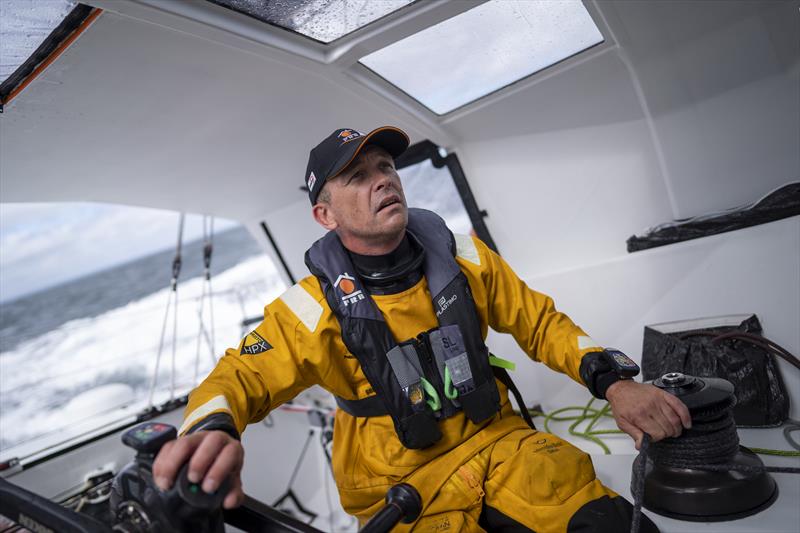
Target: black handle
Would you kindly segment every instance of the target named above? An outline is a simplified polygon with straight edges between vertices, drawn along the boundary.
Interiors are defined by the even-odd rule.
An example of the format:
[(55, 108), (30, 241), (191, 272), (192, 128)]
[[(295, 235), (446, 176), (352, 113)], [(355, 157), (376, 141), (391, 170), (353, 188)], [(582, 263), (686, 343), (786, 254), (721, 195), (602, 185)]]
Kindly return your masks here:
[(392, 487), (388, 492), (386, 498), (386, 505), (368, 521), (366, 525), (361, 529), (361, 533), (382, 533), (390, 531), (399, 522), (410, 523), (417, 519), (421, 511), (421, 499), (419, 494), (413, 486), (405, 483), (401, 483)]

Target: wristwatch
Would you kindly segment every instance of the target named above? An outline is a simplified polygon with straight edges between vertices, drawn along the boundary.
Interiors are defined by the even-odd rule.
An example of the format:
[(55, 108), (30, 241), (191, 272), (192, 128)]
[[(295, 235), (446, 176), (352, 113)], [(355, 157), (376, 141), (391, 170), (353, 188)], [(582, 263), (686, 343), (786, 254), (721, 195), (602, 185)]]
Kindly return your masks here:
[(600, 352), (592, 352), (585, 355), (581, 361), (580, 374), (592, 394), (597, 398), (604, 399), (606, 392), (611, 385), (621, 380), (631, 379), (640, 373), (640, 368), (633, 360), (621, 351), (613, 348), (606, 348)]

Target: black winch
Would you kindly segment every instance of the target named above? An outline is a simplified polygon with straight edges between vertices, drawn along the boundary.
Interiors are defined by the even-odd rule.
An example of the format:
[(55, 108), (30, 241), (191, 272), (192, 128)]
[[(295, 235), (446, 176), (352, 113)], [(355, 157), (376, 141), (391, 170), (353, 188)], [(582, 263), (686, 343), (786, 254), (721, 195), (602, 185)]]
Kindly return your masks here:
[(692, 419), (692, 429), (684, 430), (681, 436), (651, 443), (647, 452), (648, 459), (645, 474), (643, 504), (647, 509), (662, 515), (683, 520), (709, 522), (732, 520), (757, 513), (769, 507), (777, 499), (778, 487), (759, 457), (745, 447), (740, 446), (732, 411), (735, 401), (733, 385), (722, 378), (699, 378), (672, 371), (655, 380), (654, 385), (680, 398), (689, 409)]

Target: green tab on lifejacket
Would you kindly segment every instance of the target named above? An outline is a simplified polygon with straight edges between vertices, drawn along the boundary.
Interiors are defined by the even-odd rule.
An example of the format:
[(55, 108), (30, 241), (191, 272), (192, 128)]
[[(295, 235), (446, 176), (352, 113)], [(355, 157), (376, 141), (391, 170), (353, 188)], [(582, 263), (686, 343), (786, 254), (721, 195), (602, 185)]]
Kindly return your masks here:
[(441, 400), (434, 386), (427, 380), (423, 377), (421, 378), (421, 382), (428, 398), (427, 401), (428, 406), (435, 412), (441, 409)]
[(452, 379), (449, 367), (445, 365), (445, 380), (444, 384), (445, 390), (444, 392), (446, 397), (450, 400), (455, 400), (458, 396), (458, 391), (453, 385)]
[(502, 368), (513, 371), (516, 367), (515, 363), (498, 357), (490, 354), (489, 358), (489, 362), (491, 366)]

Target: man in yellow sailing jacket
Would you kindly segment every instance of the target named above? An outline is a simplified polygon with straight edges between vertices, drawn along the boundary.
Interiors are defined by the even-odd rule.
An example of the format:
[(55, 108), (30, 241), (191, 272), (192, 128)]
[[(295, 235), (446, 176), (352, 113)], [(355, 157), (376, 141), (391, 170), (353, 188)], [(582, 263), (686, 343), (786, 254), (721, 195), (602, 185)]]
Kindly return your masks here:
[[(394, 161), (408, 146), (408, 136), (396, 127), (382, 127), (367, 134), (339, 128), (312, 150), (305, 176), (315, 220), (330, 231), (305, 254), (311, 274), (266, 307), (263, 322), (234, 349), (229, 349), (205, 381), (191, 393), (180, 437), (163, 448), (153, 467), (157, 485), (169, 487), (180, 465), (189, 460), (189, 478), (211, 492), (229, 475), (233, 483), (224, 506), (238, 506), (243, 498), (240, 476), (244, 454), (238, 437), (245, 428), (316, 383), (332, 393), (337, 401), (333, 449), (333, 469), (343, 508), (364, 522), (381, 507), (387, 489), (398, 482), (407, 482), (419, 489), (424, 507), (420, 519), (404, 528), (419, 531), (628, 531), (632, 506), (598, 481), (589, 456), (555, 436), (532, 429), (511, 409), (502, 361), (490, 354), (484, 342), (489, 328), (511, 334), (529, 356), (587, 386), (591, 393), (610, 402), (618, 426), (640, 443), (644, 431), (655, 440), (678, 435), (691, 424), (687, 408), (673, 396), (652, 386), (636, 383), (568, 317), (555, 309), (552, 299), (529, 288), (496, 253), (475, 237), (452, 234), (436, 214), (407, 207)], [(655, 526), (645, 518), (641, 531), (656, 531)]]

